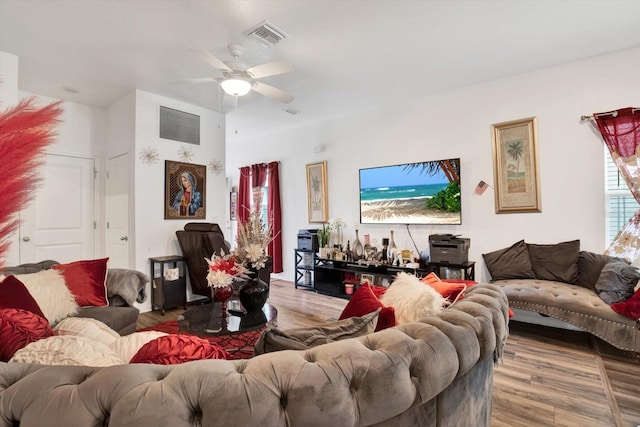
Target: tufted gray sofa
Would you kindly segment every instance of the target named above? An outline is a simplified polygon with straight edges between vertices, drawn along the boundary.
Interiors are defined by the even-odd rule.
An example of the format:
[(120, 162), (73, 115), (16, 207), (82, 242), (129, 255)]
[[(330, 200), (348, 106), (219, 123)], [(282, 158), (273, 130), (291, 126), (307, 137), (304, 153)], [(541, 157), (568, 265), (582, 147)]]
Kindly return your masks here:
[(147, 365), (123, 365), (100, 368), (73, 366), (39, 366), (14, 363), (0, 363), (0, 427), (20, 426), (26, 427), (46, 425), (51, 427), (103, 425), (124, 426), (319, 426), (490, 426), (494, 363), (499, 359), (508, 334), (507, 298), (498, 286), (480, 283), (470, 289), (464, 299), (437, 315), (361, 337), (328, 343), (305, 351), (289, 350), (265, 354), (243, 361), (207, 360), (169, 366)]
[[(511, 307), (517, 313), (513, 320), (520, 320), (522, 316), (518, 314), (518, 309), (549, 316), (575, 326), (596, 336), (620, 349), (640, 353), (640, 322), (619, 314), (612, 310), (593, 290), (563, 282), (534, 279), (509, 279), (507, 280), (497, 280), (492, 283), (502, 288), (507, 296)], [(536, 323), (545, 323), (528, 318)], [(562, 326), (558, 323), (551, 326)]]

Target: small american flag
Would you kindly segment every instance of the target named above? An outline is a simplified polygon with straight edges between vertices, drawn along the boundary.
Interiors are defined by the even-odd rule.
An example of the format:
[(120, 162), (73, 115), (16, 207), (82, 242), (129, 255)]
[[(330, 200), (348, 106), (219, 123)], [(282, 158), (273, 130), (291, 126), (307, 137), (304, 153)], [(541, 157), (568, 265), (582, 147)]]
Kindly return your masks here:
[(479, 195), (482, 195), (489, 186), (487, 183), (481, 180), (478, 184), (475, 190), (475, 193)]

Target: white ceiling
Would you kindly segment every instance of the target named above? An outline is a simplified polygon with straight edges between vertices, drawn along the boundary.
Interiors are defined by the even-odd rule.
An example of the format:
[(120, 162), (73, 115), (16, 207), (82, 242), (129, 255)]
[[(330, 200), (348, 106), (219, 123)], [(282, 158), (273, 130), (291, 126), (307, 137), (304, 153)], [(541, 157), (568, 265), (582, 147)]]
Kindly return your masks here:
[[(188, 50), (202, 47), (223, 60), (230, 59), (226, 46), (231, 42), (245, 46), (244, 60), (252, 66), (273, 60), (287, 60), (295, 67), (295, 72), (260, 80), (296, 95), (293, 103), (285, 105), (253, 93), (239, 100), (237, 111), (229, 112), (229, 122), (246, 124), (257, 132), (345, 115), (354, 110), (398, 102), (406, 97), (443, 91), (640, 45), (640, 1), (541, 1), (535, 1), (285, 0), (235, 0), (231, 1), (155, 0), (0, 0), (0, 50), (19, 56), (19, 90), (106, 108), (135, 88), (219, 111), (218, 85), (214, 83), (179, 85), (171, 81), (195, 77), (219, 76), (218, 72)], [(286, 32), (289, 37), (267, 50), (243, 35), (246, 30), (266, 20)], [(300, 111), (296, 116), (284, 112), (285, 108)], [(63, 87), (75, 88), (79, 93), (68, 93)]]

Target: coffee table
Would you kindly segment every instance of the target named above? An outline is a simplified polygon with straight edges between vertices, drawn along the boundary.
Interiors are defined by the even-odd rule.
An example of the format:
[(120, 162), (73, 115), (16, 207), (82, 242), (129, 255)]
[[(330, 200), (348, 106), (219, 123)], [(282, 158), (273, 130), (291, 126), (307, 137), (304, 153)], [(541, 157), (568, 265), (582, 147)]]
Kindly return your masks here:
[(200, 336), (223, 347), (234, 359), (251, 357), (253, 353), (253, 346), (265, 329), (277, 326), (277, 309), (269, 304), (265, 304), (261, 310), (252, 312), (244, 312), (238, 300), (229, 300), (228, 305), (228, 316), (223, 317), (220, 302), (205, 304), (190, 308), (177, 318), (179, 332)]

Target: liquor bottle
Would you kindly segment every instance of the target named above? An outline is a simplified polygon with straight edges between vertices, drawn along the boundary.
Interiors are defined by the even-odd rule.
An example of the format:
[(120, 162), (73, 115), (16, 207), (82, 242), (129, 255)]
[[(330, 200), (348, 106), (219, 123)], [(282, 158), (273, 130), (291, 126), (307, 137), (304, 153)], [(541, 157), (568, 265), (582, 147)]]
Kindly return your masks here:
[(353, 246), (353, 256), (352, 256), (354, 260), (360, 260), (362, 257), (364, 253), (364, 249), (362, 243), (360, 242), (358, 233), (359, 233), (358, 229), (355, 230), (356, 236)]

